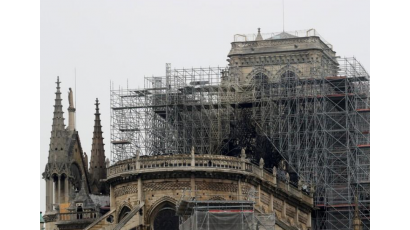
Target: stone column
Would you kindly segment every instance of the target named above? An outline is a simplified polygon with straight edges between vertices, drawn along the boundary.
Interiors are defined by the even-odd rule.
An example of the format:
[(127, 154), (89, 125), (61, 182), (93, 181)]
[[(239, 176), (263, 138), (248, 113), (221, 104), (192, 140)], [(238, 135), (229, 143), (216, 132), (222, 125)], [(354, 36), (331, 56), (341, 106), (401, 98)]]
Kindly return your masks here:
[[(141, 203), (142, 202), (144, 198), (143, 194), (142, 181), (141, 176), (139, 176), (138, 179), (138, 186), (137, 184), (138, 190), (138, 197), (137, 195), (139, 203)], [(140, 220), (140, 224), (144, 225), (144, 216), (145, 214), (143, 210), (143, 215), (139, 217), (142, 218)], [(139, 214), (137, 215), (139, 216)]]
[(191, 167), (195, 167), (195, 150), (194, 146), (192, 146), (191, 151)]
[(53, 189), (54, 191), (53, 186), (54, 186), (53, 182), (53, 178), (51, 176), (48, 181), (49, 187), (48, 185), (48, 190), (49, 198), (48, 196), (49, 201), (48, 199), (49, 205), (49, 211), (52, 211), (53, 209)]
[(311, 213), (309, 210), (307, 220), (307, 228), (311, 228), (312, 227), (311, 224)]
[(283, 202), (282, 216), (285, 220), (286, 216), (286, 211), (287, 205), (285, 199)]
[(56, 178), (55, 182), (53, 178), (54, 183), (53, 190), (54, 199), (53, 204), (57, 204), (58, 202), (58, 176), (57, 179)]
[(190, 183), (191, 187), (191, 197), (195, 197), (196, 196), (196, 192), (195, 189), (196, 191), (195, 185), (196, 187), (195, 182), (195, 176), (192, 172), (191, 177)]
[(261, 206), (261, 188), (259, 183), (258, 188), (258, 194), (257, 205)]
[(46, 184), (46, 214), (50, 209), (50, 191), (49, 186), (50, 188), (50, 183), (48, 179), (45, 180)]
[(62, 203), (61, 200), (62, 202), (61, 195), (62, 195), (61, 192), (61, 177), (63, 176), (59, 175), (58, 178), (58, 198), (57, 202), (58, 204)]
[(297, 206), (296, 205), (296, 210), (295, 223), (298, 224), (299, 224), (299, 210)]
[(65, 197), (64, 195), (65, 199), (65, 202), (68, 203), (69, 201), (69, 185), (68, 176), (66, 176), (65, 179), (65, 186), (64, 184), (65, 193), (64, 191)]
[(137, 184), (138, 190), (138, 194), (137, 198), (139, 201), (140, 202), (142, 201), (143, 197), (142, 180), (140, 175), (138, 178), (138, 186)]
[(269, 208), (272, 213), (274, 213), (273, 202), (273, 195), (271, 192), (270, 197)]
[(114, 188), (111, 184), (110, 186), (110, 210), (112, 210), (116, 208), (115, 205), (115, 197)]
[(238, 196), (237, 200), (244, 200), (242, 196), (242, 192), (241, 179), (239, 179), (238, 182)]

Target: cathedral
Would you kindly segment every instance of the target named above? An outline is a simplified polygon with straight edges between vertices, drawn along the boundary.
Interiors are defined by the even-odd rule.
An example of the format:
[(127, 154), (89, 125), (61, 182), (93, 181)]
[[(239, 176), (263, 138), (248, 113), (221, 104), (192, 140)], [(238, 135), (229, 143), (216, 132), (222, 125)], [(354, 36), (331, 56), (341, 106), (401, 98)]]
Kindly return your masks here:
[(90, 163), (82, 150), (79, 135), (75, 125), (75, 110), (72, 92), (69, 88), (68, 127), (64, 123), (59, 77), (57, 84), (48, 160), (43, 176), (46, 182), (46, 210), (43, 217), (47, 230), (67, 229), (106, 230), (191, 230), (253, 229), (299, 230), (322, 229), (370, 229), (370, 77), (355, 58), (339, 58), (329, 43), (313, 29), (299, 31), (262, 34), (259, 28), (256, 34), (236, 34), (229, 53), (227, 67), (180, 69), (173, 69), (166, 63), (165, 76), (146, 77), (144, 87), (139, 89), (111, 90), (111, 162), (105, 157), (98, 98), (95, 104), (96, 110)]

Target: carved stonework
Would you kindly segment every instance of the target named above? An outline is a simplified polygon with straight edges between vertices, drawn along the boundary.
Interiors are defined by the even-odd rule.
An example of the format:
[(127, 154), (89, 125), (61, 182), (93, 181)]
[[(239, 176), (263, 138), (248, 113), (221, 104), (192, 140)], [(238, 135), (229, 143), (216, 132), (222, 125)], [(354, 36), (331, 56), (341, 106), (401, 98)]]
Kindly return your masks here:
[(278, 199), (274, 197), (273, 200), (273, 208), (278, 211), (281, 212), (282, 212), (283, 208), (283, 201)]
[(296, 216), (296, 208), (288, 204), (286, 206), (286, 214), (288, 217), (295, 218)]
[(43, 218), (46, 223), (49, 222), (55, 222), (57, 218), (57, 215), (55, 214), (45, 214), (47, 215), (43, 215)]
[(137, 185), (130, 185), (126, 186), (116, 187), (114, 190), (114, 196), (117, 197), (129, 194), (136, 194), (138, 192), (138, 188)]
[(171, 181), (173, 182), (163, 182), (145, 183), (144, 186), (144, 191), (148, 191), (167, 190), (190, 190), (191, 188), (190, 183), (189, 181), (185, 181), (177, 182)]
[(307, 223), (308, 215), (305, 213), (301, 211), (300, 210), (298, 217), (299, 221), (304, 224), (306, 225)]
[(70, 175), (69, 170), (68, 163), (63, 163), (53, 162), (47, 164), (44, 173), (41, 175), (43, 175), (43, 179), (46, 178), (48, 178), (54, 174), (58, 176), (59, 175), (65, 174), (66, 175)]
[[(112, 187), (115, 197), (121, 197), (114, 199), (116, 210), (121, 210), (121, 206), (130, 206), (130, 198), (133, 205), (137, 204), (139, 199), (143, 199), (145, 203), (143, 210), (144, 223), (146, 227), (153, 227), (158, 213), (167, 214), (163, 210), (174, 209), (177, 200), (183, 199), (188, 201), (197, 200), (243, 200), (255, 202), (255, 210), (262, 213), (270, 213), (273, 204), (274, 211), (280, 215), (284, 214), (284, 198), (292, 204), (297, 204), (298, 210), (310, 210), (310, 205), (298, 203), (299, 199), (289, 196), (285, 186), (293, 186), (292, 192), (300, 193), (293, 184), (286, 185), (283, 181), (278, 180), (276, 186), (272, 186), (270, 179), (273, 173), (259, 167), (265, 163), (261, 161), (259, 165), (237, 157), (205, 155), (197, 154), (195, 167), (187, 167), (181, 163), (185, 160), (191, 160), (189, 153), (181, 156), (157, 156), (153, 157), (145, 156), (140, 159), (145, 168), (138, 170), (129, 169), (127, 165), (134, 165), (138, 163), (133, 160), (128, 160), (112, 165), (109, 169), (113, 172), (107, 181)], [(294, 205), (285, 218), (296, 219), (296, 210)], [(172, 165), (162, 165), (163, 161), (172, 162)], [(142, 191), (137, 190), (137, 183), (140, 183)], [(307, 195), (299, 194), (308, 202)], [(277, 169), (278, 174), (285, 171)], [(128, 173), (125, 180), (124, 172)], [(238, 192), (239, 184), (242, 191)], [(157, 226), (159, 223), (157, 218)], [(264, 170), (262, 175), (261, 170)]]
[(196, 185), (198, 190), (209, 190), (214, 191), (229, 192), (236, 193), (238, 190), (238, 186), (237, 184), (225, 183), (206, 182), (197, 182)]
[(269, 78), (267, 79), (272, 79), (273, 77), (272, 73), (265, 68), (260, 66), (259, 67), (255, 67), (247, 76), (246, 78), (248, 79), (252, 79), (253, 77), (259, 73), (261, 73), (267, 76)]
[(269, 205), (270, 197), (266, 194), (263, 192), (261, 192), (261, 199), (262, 203), (263, 203), (267, 205)]

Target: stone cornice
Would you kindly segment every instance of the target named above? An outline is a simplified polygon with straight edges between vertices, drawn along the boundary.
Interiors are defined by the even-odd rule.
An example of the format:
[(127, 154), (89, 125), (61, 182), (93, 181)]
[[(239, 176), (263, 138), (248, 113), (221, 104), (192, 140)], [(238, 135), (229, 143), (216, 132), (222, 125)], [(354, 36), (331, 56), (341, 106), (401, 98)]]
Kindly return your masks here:
[(230, 57), (240, 55), (246, 55), (265, 54), (269, 53), (292, 52), (305, 52), (309, 50), (319, 50), (326, 54), (329, 58), (333, 60), (336, 52), (322, 41), (319, 37), (313, 36), (309, 37), (303, 37), (283, 39), (271, 40), (252, 41), (240, 42), (231, 42), (231, 49), (228, 55)]

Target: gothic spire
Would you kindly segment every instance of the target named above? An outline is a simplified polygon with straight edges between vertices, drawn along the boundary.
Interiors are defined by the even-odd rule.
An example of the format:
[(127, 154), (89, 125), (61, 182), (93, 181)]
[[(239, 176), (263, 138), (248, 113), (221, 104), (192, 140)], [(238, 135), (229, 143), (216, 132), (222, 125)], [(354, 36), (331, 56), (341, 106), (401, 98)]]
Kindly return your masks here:
[(56, 94), (54, 109), (53, 123), (52, 126), (52, 136), (56, 134), (56, 132), (54, 131), (63, 130), (64, 130), (65, 124), (64, 126), (64, 121), (62, 105), (61, 103), (62, 99), (61, 100), (60, 83), (59, 78), (57, 75), (57, 83), (56, 81), (57, 86), (56, 89), (57, 89), (55, 94)]
[[(102, 129), (100, 117), (99, 106), (99, 102), (97, 97), (95, 105), (96, 106), (94, 130), (92, 141), (92, 145), (90, 165), (90, 172), (93, 182), (93, 184), (99, 187), (99, 179), (106, 179), (106, 170), (105, 155), (103, 139), (102, 134)], [(95, 187), (91, 189), (93, 192), (97, 192)]]
[(49, 151), (49, 163), (54, 162), (59, 162), (63, 160), (67, 135), (65, 130), (64, 119), (63, 114), (64, 114), (63, 110), (60, 87), (60, 81), (58, 76), (57, 78), (57, 82), (55, 102), (54, 107), (52, 127), (50, 140)]

